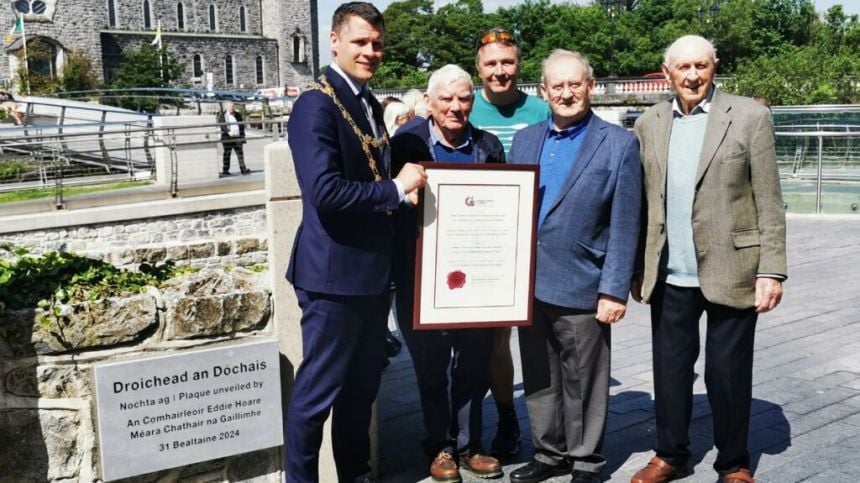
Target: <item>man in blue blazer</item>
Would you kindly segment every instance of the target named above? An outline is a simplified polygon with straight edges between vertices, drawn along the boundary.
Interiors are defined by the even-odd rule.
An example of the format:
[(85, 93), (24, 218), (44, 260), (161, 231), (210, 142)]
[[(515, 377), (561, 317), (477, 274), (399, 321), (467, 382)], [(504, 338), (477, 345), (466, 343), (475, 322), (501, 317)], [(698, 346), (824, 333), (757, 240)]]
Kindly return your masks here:
[(285, 476), (288, 482), (319, 482), (318, 463), (324, 422), (332, 411), (332, 441), (338, 476), (340, 482), (373, 481), (368, 465), (370, 408), (379, 387), (383, 361), (385, 332), (390, 296), (389, 292), (394, 223), (392, 214), (407, 196), (417, 202), (417, 190), (427, 180), (423, 168), (415, 164), (404, 165), (396, 179), (391, 179), (388, 143), (379, 103), (368, 92), (367, 84), (382, 60), (384, 21), (381, 13), (370, 3), (354, 2), (341, 5), (334, 13), (330, 37), (333, 63), (317, 85), (297, 99), (288, 124), (288, 138), (303, 199), (302, 221), (298, 229), (286, 278), (293, 284), (302, 313), (303, 360), (297, 372), (287, 415)]
[(536, 482), (571, 472), (574, 483), (597, 483), (606, 461), (601, 453), (608, 403), (610, 356), (610, 325), (624, 317), (634, 264), (640, 223), (641, 171), (637, 138), (620, 127), (604, 122), (589, 109), (595, 83), (589, 61), (578, 53), (556, 49), (544, 62), (540, 91), (551, 107), (551, 119), (525, 128), (515, 135), (511, 152), (511, 163), (540, 164), (540, 203), (533, 326), (518, 328), (526, 400), (535, 455), (532, 461), (509, 475), (513, 483)]

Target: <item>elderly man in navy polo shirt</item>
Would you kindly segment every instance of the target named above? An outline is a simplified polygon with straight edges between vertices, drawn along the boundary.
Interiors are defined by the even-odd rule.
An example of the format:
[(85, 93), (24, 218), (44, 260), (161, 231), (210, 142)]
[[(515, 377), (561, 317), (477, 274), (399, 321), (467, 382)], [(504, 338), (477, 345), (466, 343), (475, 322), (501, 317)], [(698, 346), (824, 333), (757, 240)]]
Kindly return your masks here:
[[(459, 468), (464, 469), (482, 478), (496, 477), (502, 475), (501, 466), (496, 459), (485, 455), (482, 445), (482, 400), (488, 389), (490, 381), (490, 360), (493, 338), (493, 329), (426, 330), (413, 332), (412, 326), (415, 246), (417, 231), (417, 216), (414, 207), (403, 207), (399, 210), (395, 246), (394, 280), (396, 287), (396, 309), (399, 325), (411, 354), (417, 377), (427, 437), (423, 442), (425, 450), (433, 460), (430, 466), (430, 477), (437, 482), (460, 482)], [(406, 163), (423, 161), (469, 163), (504, 163), (504, 149), (497, 137), (470, 124), (468, 119), (474, 100), (474, 91), (470, 75), (457, 65), (446, 65), (431, 75), (425, 97), (430, 113), (429, 118), (409, 128), (401, 128), (392, 140), (392, 163), (395, 174)], [(455, 362), (449, 381), (448, 368), (453, 358)]]

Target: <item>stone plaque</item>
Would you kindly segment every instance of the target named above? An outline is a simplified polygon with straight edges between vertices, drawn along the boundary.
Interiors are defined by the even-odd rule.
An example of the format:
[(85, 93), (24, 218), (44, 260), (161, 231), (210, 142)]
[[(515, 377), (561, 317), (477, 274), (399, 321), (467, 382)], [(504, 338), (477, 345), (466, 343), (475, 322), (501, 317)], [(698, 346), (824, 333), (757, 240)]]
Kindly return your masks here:
[(165, 355), (94, 365), (99, 438), (103, 479), (108, 481), (251, 451), (282, 445), (283, 441), (278, 350), (277, 340), (260, 340), (227, 346), (177, 352)]

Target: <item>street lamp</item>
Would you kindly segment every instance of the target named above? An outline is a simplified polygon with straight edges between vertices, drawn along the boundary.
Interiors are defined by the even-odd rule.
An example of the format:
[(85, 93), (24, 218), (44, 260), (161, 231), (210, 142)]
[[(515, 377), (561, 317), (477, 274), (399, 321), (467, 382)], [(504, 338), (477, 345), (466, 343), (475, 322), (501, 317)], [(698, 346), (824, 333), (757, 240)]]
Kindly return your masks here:
[[(616, 30), (615, 25), (620, 15), (622, 10), (626, 8), (626, 0), (600, 0), (606, 12), (612, 26), (611, 47), (610, 55), (614, 57), (616, 52), (615, 46), (616, 44)], [(617, 75), (615, 68), (615, 64), (614, 60), (609, 60), (609, 77), (616, 77)]]
[(711, 37), (714, 30), (713, 26), (720, 10), (719, 4), (719, 0), (706, 0), (698, 7), (697, 12), (700, 20), (704, 25), (704, 30), (703, 34), (708, 37)]

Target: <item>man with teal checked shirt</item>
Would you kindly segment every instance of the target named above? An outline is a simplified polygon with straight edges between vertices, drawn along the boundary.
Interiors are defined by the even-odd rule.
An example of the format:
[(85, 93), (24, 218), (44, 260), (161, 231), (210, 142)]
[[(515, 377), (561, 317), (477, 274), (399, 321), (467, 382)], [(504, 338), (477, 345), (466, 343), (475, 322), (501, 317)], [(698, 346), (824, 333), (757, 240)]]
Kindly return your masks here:
[[(517, 82), (520, 71), (521, 54), (516, 41), (511, 33), (499, 28), (493, 28), (478, 40), (476, 50), (476, 70), (482, 82), (482, 90), (475, 96), (470, 121), (477, 127), (495, 134), (504, 146), (506, 157), (509, 153), (514, 134), (526, 126), (544, 121), (548, 118), (550, 111), (545, 101), (535, 96), (530, 96), (518, 89)], [(515, 455), (519, 450), (520, 431), (513, 401), (513, 365), (510, 347), (511, 327), (495, 328), (491, 364), (491, 389), (499, 415), (498, 430), (492, 442), (492, 453), (499, 456)]]

